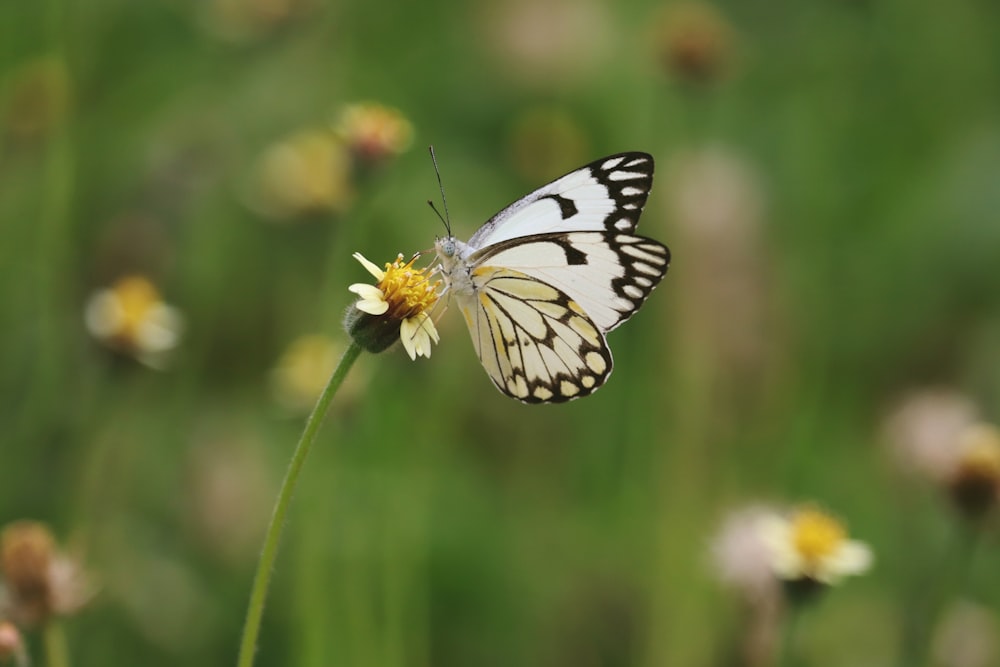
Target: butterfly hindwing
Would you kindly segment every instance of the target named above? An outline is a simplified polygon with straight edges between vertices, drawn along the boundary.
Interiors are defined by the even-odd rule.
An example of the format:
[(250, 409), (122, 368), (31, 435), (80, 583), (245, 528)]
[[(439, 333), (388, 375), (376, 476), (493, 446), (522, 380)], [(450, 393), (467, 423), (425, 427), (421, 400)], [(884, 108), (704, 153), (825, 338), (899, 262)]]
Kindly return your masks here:
[(459, 301), (468, 321), (476, 350), (484, 367), (496, 386), (509, 396), (529, 403), (565, 401), (590, 394), (605, 382), (612, 369), (612, 357), (602, 332), (587, 316), (583, 309), (565, 293), (526, 274), (506, 268), (491, 266), (476, 268), (472, 274), (477, 287), (474, 301)]
[(494, 244), (468, 257), (470, 265), (503, 267), (522, 272), (561, 291), (581, 307), (602, 332), (610, 331), (629, 318), (642, 304), (667, 271), (670, 258), (668, 249), (660, 243), (643, 237), (613, 232), (571, 232), (567, 233), (533, 235)]
[(634, 230), (651, 188), (654, 163), (651, 155), (639, 152), (628, 152), (609, 156), (571, 172), (536, 190), (503, 209), (483, 225), (467, 244), (474, 249), (529, 235), (573, 231), (591, 231), (630, 232)]

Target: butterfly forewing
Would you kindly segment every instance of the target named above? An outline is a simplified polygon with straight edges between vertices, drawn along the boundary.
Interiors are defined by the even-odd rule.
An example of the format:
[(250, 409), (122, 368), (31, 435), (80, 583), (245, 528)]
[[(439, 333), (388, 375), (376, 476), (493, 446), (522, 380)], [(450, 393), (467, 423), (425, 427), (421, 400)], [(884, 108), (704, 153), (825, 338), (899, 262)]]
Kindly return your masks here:
[(612, 369), (612, 359), (603, 334), (574, 300), (551, 285), (512, 269), (490, 266), (474, 269), (473, 276), (476, 286), (476, 300), (459, 302), (469, 323), (476, 350), (487, 373), (502, 392), (525, 402), (561, 402), (589, 394), (605, 382)]
[(492, 245), (470, 256), (467, 261), (473, 266), (489, 266), (511, 268), (557, 288), (580, 306), (602, 331), (609, 331), (628, 319), (641, 305), (665, 274), (669, 265), (669, 251), (664, 245), (643, 237), (609, 232), (572, 232), (566, 233), (533, 235)]
[(652, 185), (653, 157), (645, 153), (629, 152), (603, 158), (561, 177), (511, 204), (485, 223), (468, 242), (475, 249), (529, 235), (571, 231), (606, 231), (629, 232), (634, 230)]

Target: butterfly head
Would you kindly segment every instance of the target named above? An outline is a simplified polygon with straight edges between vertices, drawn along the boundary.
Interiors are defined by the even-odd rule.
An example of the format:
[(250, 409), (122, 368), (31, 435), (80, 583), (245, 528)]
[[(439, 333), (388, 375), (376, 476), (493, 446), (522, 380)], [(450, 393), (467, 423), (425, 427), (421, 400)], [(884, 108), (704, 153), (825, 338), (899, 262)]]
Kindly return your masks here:
[(435, 249), (437, 254), (442, 261), (453, 259), (457, 252), (457, 242), (454, 236), (449, 235), (442, 237), (437, 237), (435, 240)]

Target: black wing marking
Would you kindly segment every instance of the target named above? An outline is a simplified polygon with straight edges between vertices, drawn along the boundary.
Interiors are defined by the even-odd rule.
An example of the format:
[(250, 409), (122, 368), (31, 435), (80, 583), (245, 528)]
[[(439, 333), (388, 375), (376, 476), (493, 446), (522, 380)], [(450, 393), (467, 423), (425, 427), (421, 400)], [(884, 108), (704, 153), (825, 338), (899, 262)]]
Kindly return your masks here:
[(473, 281), (477, 290), (482, 289), (476, 275), (483, 269), (500, 267), (523, 273), (564, 293), (581, 308), (602, 332), (610, 331), (629, 318), (639, 308), (669, 269), (670, 253), (666, 246), (644, 237), (612, 232), (571, 232), (533, 235), (501, 242), (472, 254), (467, 260), (473, 267)]
[(519, 272), (496, 267), (478, 270), (480, 282), (473, 313), (466, 313), (476, 350), (487, 373), (500, 391), (526, 403), (563, 402), (588, 395), (604, 384), (612, 370), (613, 360), (603, 334), (572, 299), (552, 286)]
[(475, 249), (481, 249), (500, 242), (534, 234), (576, 231), (603, 231), (628, 233), (634, 231), (652, 186), (654, 163), (652, 156), (641, 152), (626, 152), (602, 158), (571, 172), (532, 192), (506, 207), (484, 224), (470, 239), (468, 245)]

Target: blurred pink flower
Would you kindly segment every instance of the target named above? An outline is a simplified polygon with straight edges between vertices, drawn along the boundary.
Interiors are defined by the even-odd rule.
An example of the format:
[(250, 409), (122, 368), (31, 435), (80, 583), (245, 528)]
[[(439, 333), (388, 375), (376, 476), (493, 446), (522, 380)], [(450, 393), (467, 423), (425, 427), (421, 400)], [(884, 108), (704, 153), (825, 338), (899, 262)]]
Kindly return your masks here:
[(944, 388), (932, 388), (916, 391), (903, 398), (889, 414), (883, 425), (884, 436), (896, 461), (903, 469), (920, 474), (943, 484), (950, 478), (956, 466), (959, 452), (957, 445), (962, 432), (978, 420), (978, 411), (972, 400), (957, 391)]

